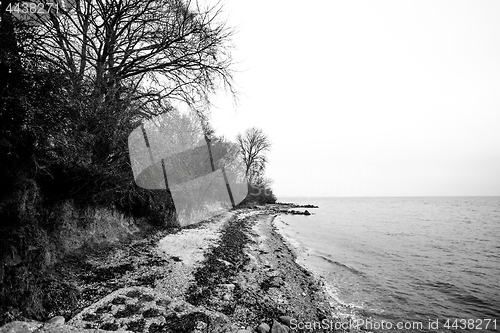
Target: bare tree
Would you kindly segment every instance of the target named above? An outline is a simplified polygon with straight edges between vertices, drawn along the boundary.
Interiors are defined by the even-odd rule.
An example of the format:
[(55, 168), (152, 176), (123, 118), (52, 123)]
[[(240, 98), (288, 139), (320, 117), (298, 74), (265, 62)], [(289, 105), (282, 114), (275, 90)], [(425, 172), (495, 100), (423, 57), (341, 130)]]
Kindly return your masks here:
[[(203, 8), (196, 2), (188, 0), (70, 0), (71, 5), (54, 7), (39, 17), (32, 15), (30, 26), (24, 28), (26, 38), (19, 39), (21, 58), (24, 63), (48, 65), (65, 74), (70, 84), (66, 89), (76, 105), (83, 105), (73, 114), (72, 127), (66, 126), (75, 136), (75, 156), (86, 156), (87, 164), (105, 164), (117, 155), (112, 143), (120, 141), (124, 132), (129, 131), (145, 119), (172, 110), (172, 104), (176, 100), (186, 103), (203, 119), (207, 118), (211, 94), (221, 87), (225, 87), (234, 93), (231, 67), (233, 63), (230, 52), (233, 31), (226, 26), (222, 17), (222, 8), (218, 4), (213, 7)], [(39, 0), (43, 3), (55, 3), (51, 0)], [(63, 132), (60, 140), (67, 140)]]
[[(55, 177), (52, 165), (60, 166), (66, 174), (89, 175), (94, 177), (81, 176), (78, 191), (88, 193), (96, 202), (102, 198), (122, 198), (121, 192), (131, 198), (137, 194), (127, 174), (129, 163), (126, 137), (147, 118), (163, 113), (173, 113), (175, 100), (185, 102), (203, 119), (207, 119), (211, 94), (223, 87), (233, 93), (231, 46), (232, 30), (226, 26), (220, 3), (212, 7), (203, 7), (193, 0), (36, 0), (36, 12), (22, 18), (16, 8), (30, 3), (19, 0), (1, 0), (0, 5), (0, 77), (6, 81), (0, 80), (0, 121), (2, 132), (15, 134), (0, 137), (0, 150), (12, 150), (14, 138), (27, 136), (11, 130), (14, 117), (16, 127), (31, 133), (30, 142), (16, 145), (25, 149), (36, 166), (51, 178)], [(17, 98), (5, 98), (5, 91), (14, 96), (13, 87), (22, 78), (27, 78), (23, 89), (38, 92)], [(40, 75), (34, 85), (33, 73)]]
[(238, 143), (245, 167), (245, 174), (250, 184), (254, 183), (259, 179), (263, 177), (263, 174), (266, 167), (267, 159), (266, 153), (270, 150), (271, 142), (261, 129), (253, 127), (246, 130), (243, 135), (238, 134), (237, 139), (237, 143)]
[(207, 109), (199, 106), (208, 103), (210, 94), (220, 87), (221, 83), (233, 91), (231, 69), (232, 61), (229, 44), (233, 31), (227, 28), (221, 18), (221, 6), (204, 9), (189, 0), (75, 0), (75, 7), (58, 7), (58, 12), (50, 11), (50, 20), (40, 18), (39, 26), (34, 29), (33, 39), (28, 41), (31, 45), (25, 47), (27, 56), (40, 58), (65, 71), (73, 80), (75, 89), (81, 89), (85, 78), (92, 83), (92, 94), (96, 104), (96, 111), (119, 94), (120, 86), (125, 85), (133, 87), (137, 93), (132, 98), (140, 98), (143, 103), (161, 100), (165, 98), (182, 100), (198, 110)]

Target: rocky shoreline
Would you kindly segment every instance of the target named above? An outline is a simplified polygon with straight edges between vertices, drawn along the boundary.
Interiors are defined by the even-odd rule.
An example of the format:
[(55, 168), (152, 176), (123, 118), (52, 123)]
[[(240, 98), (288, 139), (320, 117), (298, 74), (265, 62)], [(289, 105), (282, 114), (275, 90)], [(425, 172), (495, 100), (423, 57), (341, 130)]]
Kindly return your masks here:
[[(164, 231), (100, 252), (78, 256), (60, 267), (61, 273), (78, 291), (78, 305), (71, 308), (54, 309), (52, 316), (59, 316), (51, 323), (30, 323), (12, 322), (3, 327), (0, 332), (101, 332), (108, 331), (156, 333), (154, 332), (332, 332), (329, 328), (300, 329), (300, 323), (333, 323), (339, 320), (334, 312), (323, 283), (298, 264), (295, 256), (272, 222), (283, 205), (272, 205), (255, 209), (239, 209), (169, 235)], [(180, 247), (188, 241), (184, 239), (191, 239), (194, 244), (198, 244), (198, 255), (185, 255), (190, 249)], [(180, 239), (184, 235), (180, 243), (165, 249), (160, 246), (162, 240), (169, 239), (169, 245), (176, 239)], [(211, 234), (209, 243), (201, 243)], [(205, 255), (198, 261), (200, 251)], [(194, 245), (187, 245), (192, 251)]]

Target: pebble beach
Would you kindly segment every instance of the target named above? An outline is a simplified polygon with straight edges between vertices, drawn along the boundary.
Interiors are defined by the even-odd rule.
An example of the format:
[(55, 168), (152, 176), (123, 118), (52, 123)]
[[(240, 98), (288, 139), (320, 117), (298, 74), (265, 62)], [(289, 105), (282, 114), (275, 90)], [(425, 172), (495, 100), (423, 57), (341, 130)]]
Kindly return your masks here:
[[(81, 297), (78, 308), (55, 310), (52, 322), (43, 323), (31, 322), (31, 332), (53, 332), (57, 331), (90, 332), (118, 331), (123, 332), (290, 332), (328, 332), (349, 330), (345, 323), (346, 318), (339, 318), (334, 310), (334, 301), (330, 298), (323, 282), (297, 263), (292, 247), (278, 232), (274, 221), (283, 205), (279, 207), (271, 205), (233, 210), (197, 224), (169, 233), (160, 232), (149, 237), (132, 240), (127, 244), (107, 249), (103, 253), (81, 256), (61, 268), (79, 289)], [(13, 322), (3, 327), (0, 332), (25, 332), (14, 328), (29, 323)], [(83, 270), (77, 275), (77, 266)]]

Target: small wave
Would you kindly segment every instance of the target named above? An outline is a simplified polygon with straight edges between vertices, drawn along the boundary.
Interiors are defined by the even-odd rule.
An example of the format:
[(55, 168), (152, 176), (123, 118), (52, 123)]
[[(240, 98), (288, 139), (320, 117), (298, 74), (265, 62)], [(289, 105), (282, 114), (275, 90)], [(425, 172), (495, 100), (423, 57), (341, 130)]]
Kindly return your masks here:
[(318, 256), (324, 260), (334, 265), (344, 268), (357, 275), (364, 277), (366, 276), (366, 274), (354, 268), (353, 268), (341, 263), (322, 255), (318, 255), (320, 254), (316, 255)]
[(407, 232), (400, 232), (394, 233), (388, 232), (386, 233), (385, 234), (385, 235), (390, 236), (402, 236), (406, 237), (413, 236), (415, 235)]
[(330, 284), (323, 278), (324, 288), (327, 293), (332, 300), (333, 300), (336, 305), (340, 305), (342, 308), (347, 309), (361, 309), (364, 307), (354, 304), (345, 302), (339, 297), (339, 293), (337, 289)]
[(461, 271), (469, 275), (477, 276), (482, 277), (486, 276), (487, 275), (483, 272), (476, 270), (468, 269), (464, 269)]
[(453, 249), (449, 248), (449, 246), (445, 245), (443, 245), (435, 243), (430, 245), (431, 247), (442, 251), (445, 252), (449, 253), (453, 253)]
[(322, 279), (324, 283), (324, 289), (330, 299), (330, 305), (335, 311), (335, 315), (339, 318), (350, 318), (355, 321), (364, 320), (369, 317), (373, 314), (380, 314), (385, 311), (381, 309), (367, 309), (362, 305), (351, 303), (346, 302), (339, 297), (339, 293), (338, 289), (334, 287), (330, 284), (324, 279)]
[(425, 284), (435, 289), (437, 289), (439, 291), (449, 293), (455, 293), (461, 290), (456, 286), (452, 284), (447, 282), (437, 281), (430, 281)]
[[(500, 258), (500, 253), (496, 253), (490, 252), (492, 253), (487, 253), (483, 252), (484, 256), (488, 258), (491, 258), (496, 259)], [(500, 247), (498, 247), (499, 248), (500, 250)]]
[(483, 312), (495, 313), (496, 310), (489, 302), (485, 301), (474, 295), (469, 291), (450, 283), (437, 281), (427, 283), (427, 285), (433, 287), (438, 291), (457, 301), (459, 303), (467, 306), (467, 308), (475, 308)]

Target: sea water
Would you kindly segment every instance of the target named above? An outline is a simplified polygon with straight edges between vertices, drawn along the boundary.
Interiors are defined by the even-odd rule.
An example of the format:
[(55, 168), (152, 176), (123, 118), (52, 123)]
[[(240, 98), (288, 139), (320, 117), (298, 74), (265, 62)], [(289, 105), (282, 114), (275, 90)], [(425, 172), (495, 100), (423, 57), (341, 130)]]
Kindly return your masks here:
[(471, 328), (494, 332), (500, 330), (500, 197), (405, 197), (395, 198), (382, 197), (378, 198), (279, 198), (285, 202), (319, 205), (319, 209), (307, 209), (314, 215), (281, 215), (276, 223), (282, 233), (296, 244), (300, 257), (307, 267), (325, 279), (337, 304), (337, 310), (362, 320), (374, 331), (400, 327), (400, 331), (435, 331), (438, 323), (438, 331), (463, 331)]

